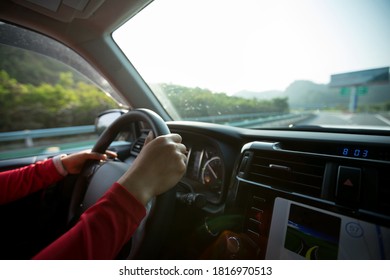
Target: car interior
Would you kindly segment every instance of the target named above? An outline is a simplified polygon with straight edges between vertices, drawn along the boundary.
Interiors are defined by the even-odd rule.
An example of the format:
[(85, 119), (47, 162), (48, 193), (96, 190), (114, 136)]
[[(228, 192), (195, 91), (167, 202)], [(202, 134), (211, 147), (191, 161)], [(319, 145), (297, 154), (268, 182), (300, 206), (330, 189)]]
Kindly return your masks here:
[[(296, 11), (308, 12), (308, 7), (317, 7), (325, 13), (325, 1), (277, 1), (277, 8), (260, 7), (268, 13), (277, 13), (269, 24), (255, 25), (262, 18), (250, 6), (271, 1), (248, 1), (246, 18), (257, 34), (241, 28), (239, 15), (247, 5), (238, 1), (92, 0), (1, 0), (0, 6), (0, 53), (2, 61), (16, 56), (16, 52), (5, 52), (6, 47), (32, 52), (39, 58), (49, 57), (84, 79), (74, 78), (73, 92), (78, 93), (92, 83), (104, 93), (108, 105), (95, 110), (79, 107), (91, 121), (83, 123), (84, 113), (77, 115), (66, 109), (77, 102), (72, 99), (58, 105), (60, 126), (54, 123), (55, 118), (42, 113), (42, 122), (54, 119), (45, 128), (30, 120), (39, 116), (46, 105), (30, 99), (31, 107), (18, 107), (7, 101), (6, 83), (21, 82), (12, 69), (29, 71), (32, 80), (24, 82), (24, 89), (45, 94), (52, 90), (59, 97), (62, 91), (45, 81), (35, 84), (33, 74), (39, 72), (37, 64), (29, 69), (17, 63), (26, 57), (19, 56), (11, 63), (1, 63), (0, 90), (0, 171), (22, 167), (60, 154), (77, 152), (86, 148), (101, 152), (108, 149), (117, 152), (118, 158), (87, 166), (80, 175), (70, 175), (51, 187), (14, 202), (0, 205), (0, 259), (29, 259), (71, 227), (83, 211), (95, 203), (103, 194), (132, 164), (142, 149), (146, 137), (151, 130), (156, 136), (172, 133), (180, 134), (188, 151), (186, 173), (174, 188), (149, 203), (148, 214), (130, 241), (118, 255), (118, 259), (200, 259), (204, 260), (229, 259), (328, 259), (390, 259), (390, 90), (389, 77), (390, 55), (389, 19), (390, 5), (388, 1), (329, 1), (342, 3), (356, 16), (360, 2), (372, 8), (366, 8), (367, 19), (361, 19), (357, 27), (361, 36), (372, 36), (368, 44), (379, 51), (371, 64), (364, 64), (352, 37), (344, 38), (346, 42), (307, 42), (299, 31), (282, 38), (272, 21), (278, 19), (278, 23), (300, 18)], [(282, 80), (284, 71), (296, 74), (296, 81), (283, 92), (287, 95), (272, 97), (275, 92), (267, 91), (268, 97), (262, 97), (225, 94), (223, 87), (208, 90), (206, 81), (228, 83), (233, 80), (246, 82), (246, 76), (253, 76), (256, 84), (261, 84), (271, 72)], [(295, 56), (280, 51), (281, 41), (298, 52), (307, 45), (315, 45), (315, 50), (307, 65), (303, 60), (291, 66), (286, 58)], [(72, 134), (75, 139), (85, 132), (90, 141), (64, 147), (48, 143), (65, 137), (55, 133), (56, 126), (73, 127), (72, 133), (61, 128), (62, 135)], [(329, 8), (338, 24), (319, 23), (330, 33), (344, 27), (342, 13)], [(265, 62), (268, 56), (274, 57), (275, 67), (253, 73), (248, 64)], [(349, 69), (338, 66), (343, 59), (333, 52), (329, 55), (327, 51), (343, 44), (345, 61), (355, 63)], [(315, 82), (301, 76), (317, 71), (317, 66), (328, 71), (324, 81)], [(186, 13), (199, 20), (186, 28)], [(308, 15), (302, 25), (309, 27), (316, 17)], [(374, 29), (371, 17), (383, 24), (382, 29)], [(245, 54), (252, 50), (261, 57), (246, 58)], [(317, 63), (317, 58), (327, 55), (327, 64)], [(304, 63), (308, 70), (303, 75), (297, 67)], [(20, 135), (28, 131), (42, 134), (29, 137)], [(196, 72), (194, 61), (202, 63), (202, 71)], [(238, 85), (232, 92), (252, 88), (248, 81), (246, 89)], [(49, 145), (44, 152), (33, 149), (40, 145)], [(202, 31), (202, 26), (212, 31), (210, 38)], [(159, 12), (164, 5), (176, 5), (169, 9)], [(260, 31), (273, 36), (273, 40), (264, 37)], [(66, 76), (61, 76), (62, 86), (66, 85)], [(49, 127), (53, 135), (43, 135)], [(227, 49), (216, 46), (220, 40)], [(234, 69), (238, 60), (243, 68)], [(162, 75), (156, 79), (152, 70)], [(222, 68), (229, 74), (222, 77)], [(202, 102), (202, 95), (210, 99)], [(222, 14), (226, 4), (227, 15)], [(199, 77), (199, 83), (190, 81)]]

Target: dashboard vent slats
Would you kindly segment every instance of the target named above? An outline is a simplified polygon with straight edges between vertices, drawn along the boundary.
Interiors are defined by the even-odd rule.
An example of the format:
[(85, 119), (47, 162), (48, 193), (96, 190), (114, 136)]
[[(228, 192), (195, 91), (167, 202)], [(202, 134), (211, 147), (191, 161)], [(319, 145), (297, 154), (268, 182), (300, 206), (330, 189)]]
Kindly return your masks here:
[(277, 151), (273, 152), (269, 151), (257, 151), (253, 156), (250, 164), (247, 170), (246, 179), (255, 182), (291, 192), (295, 192), (308, 195), (320, 197), (325, 165), (325, 163), (302, 155), (294, 155)]
[(142, 149), (143, 148), (145, 139), (141, 138), (138, 138), (136, 142), (133, 144), (131, 152), (134, 155), (138, 155)]
[(141, 151), (144, 145), (146, 139), (150, 131), (149, 129), (142, 129), (141, 134), (134, 142), (131, 149), (131, 154), (134, 156), (138, 156), (138, 155)]

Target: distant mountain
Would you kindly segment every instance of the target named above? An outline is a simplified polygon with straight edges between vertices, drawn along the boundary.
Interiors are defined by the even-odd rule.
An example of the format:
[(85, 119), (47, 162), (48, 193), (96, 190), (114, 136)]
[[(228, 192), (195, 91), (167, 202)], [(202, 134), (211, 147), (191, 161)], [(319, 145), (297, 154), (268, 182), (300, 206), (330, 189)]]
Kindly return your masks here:
[[(343, 93), (341, 88), (331, 88), (325, 84), (317, 84), (310, 81), (294, 81), (285, 91), (286, 95), (288, 96), (290, 109), (317, 109), (332, 108), (347, 109), (350, 101), (350, 97), (349, 93)], [(366, 92), (358, 96), (358, 106), (361, 107), (368, 105), (381, 104), (379, 103), (390, 102), (390, 85), (388, 84), (371, 85), (366, 87)]]
[[(330, 108), (347, 109), (349, 104), (350, 97), (348, 93), (343, 93), (340, 88), (331, 88), (326, 84), (317, 84), (313, 82), (304, 80), (297, 80), (290, 84), (285, 91), (272, 91), (256, 92), (243, 90), (233, 95), (249, 99), (255, 98), (261, 100), (267, 100), (275, 98), (279, 98), (288, 97), (289, 109), (323, 109)], [(390, 103), (390, 84), (380, 84), (376, 85), (371, 85), (366, 87), (366, 92), (362, 94), (358, 95), (358, 103), (359, 107), (370, 106), (375, 104)]]
[(287, 94), (289, 101), (289, 105), (291, 109), (319, 109), (329, 107), (335, 107), (339, 106), (344, 107), (348, 105), (349, 99), (345, 96), (338, 94), (338, 89), (334, 89), (330, 88), (325, 84), (317, 84), (310, 81), (300, 80), (299, 81), (295, 81), (286, 88), (285, 93)]

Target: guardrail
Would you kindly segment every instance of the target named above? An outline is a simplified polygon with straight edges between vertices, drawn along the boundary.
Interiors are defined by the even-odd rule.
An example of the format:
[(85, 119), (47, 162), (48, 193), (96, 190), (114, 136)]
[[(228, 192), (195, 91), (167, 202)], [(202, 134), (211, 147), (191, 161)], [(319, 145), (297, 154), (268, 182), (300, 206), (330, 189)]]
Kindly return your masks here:
[(233, 126), (242, 127), (249, 127), (253, 128), (268, 127), (276, 126), (281, 127), (296, 123), (309, 118), (313, 116), (313, 114), (311, 113), (289, 113), (291, 114), (286, 114), (266, 117), (262, 118), (252, 119), (248, 120), (244, 120), (236, 122), (229, 123), (229, 125)]
[[(295, 121), (302, 118), (306, 118), (311, 114), (294, 114), (288, 113), (284, 114), (278, 113), (253, 113), (251, 114), (237, 114), (231, 115), (211, 116), (192, 118), (186, 118), (186, 120), (209, 122), (217, 123), (241, 127), (257, 127), (274, 122), (285, 121)], [(24, 140), (26, 147), (33, 147), (34, 145), (33, 139), (39, 138), (54, 137), (72, 135), (95, 133), (95, 125), (86, 125), (84, 126), (62, 127), (58, 128), (27, 130), (11, 132), (4, 132), (0, 133), (0, 142), (6, 142), (18, 140)]]
[(204, 122), (221, 123), (228, 124), (234, 121), (249, 119), (267, 118), (275, 116), (287, 115), (285, 113), (275, 112), (268, 112), (266, 113), (255, 113), (239, 114), (219, 115), (213, 116), (195, 117), (185, 118), (182, 120), (197, 121)]
[(285, 125), (285, 123), (292, 123), (297, 122), (312, 116), (312, 113), (252, 113), (248, 114), (241, 114), (214, 116), (199, 117), (189, 118), (183, 120), (206, 122), (210, 122), (240, 127), (253, 127), (270, 126), (271, 123), (279, 124), (281, 126)]
[(95, 132), (95, 125), (87, 125), (85, 126), (81, 126), (65, 127), (45, 129), (29, 130), (18, 131), (10, 132), (4, 132), (0, 133), (0, 142), (5, 142), (19, 140), (24, 140), (27, 147), (33, 147), (34, 145), (33, 139), (40, 138), (52, 137), (72, 135), (87, 134)]

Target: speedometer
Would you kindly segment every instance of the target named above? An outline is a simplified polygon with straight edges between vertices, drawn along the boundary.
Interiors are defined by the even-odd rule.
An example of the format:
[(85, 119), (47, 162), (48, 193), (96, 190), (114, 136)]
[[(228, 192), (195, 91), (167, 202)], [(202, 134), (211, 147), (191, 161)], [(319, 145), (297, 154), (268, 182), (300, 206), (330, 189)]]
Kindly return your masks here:
[(221, 191), (223, 182), (223, 170), (222, 161), (220, 157), (216, 156), (214, 156), (205, 162), (201, 171), (201, 176), (202, 182), (206, 187), (207, 185), (208, 189), (214, 192), (217, 192)]

